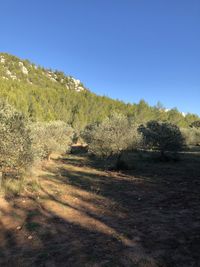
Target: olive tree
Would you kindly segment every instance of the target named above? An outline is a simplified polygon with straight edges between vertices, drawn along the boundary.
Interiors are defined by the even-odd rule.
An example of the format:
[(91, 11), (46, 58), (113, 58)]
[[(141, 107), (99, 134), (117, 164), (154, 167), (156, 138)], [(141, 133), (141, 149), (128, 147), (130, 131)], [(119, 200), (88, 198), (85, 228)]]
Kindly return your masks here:
[(106, 118), (103, 122), (91, 125), (86, 128), (82, 135), (84, 139), (89, 146), (89, 152), (99, 157), (106, 158), (113, 156), (117, 156), (119, 162), (123, 151), (128, 149), (132, 149), (136, 148), (138, 141), (138, 136), (137, 129), (136, 125), (132, 122), (125, 116), (120, 114), (114, 113), (110, 117)]
[(6, 172), (8, 170), (21, 170), (26, 168), (32, 162), (31, 143), (30, 133), (27, 127), (27, 121), (23, 115), (23, 114), (19, 112), (14, 108), (6, 102), (4, 100), (0, 100), (0, 168), (2, 172)]
[(165, 154), (168, 150), (175, 153), (183, 149), (184, 141), (184, 139), (178, 126), (175, 125), (170, 123), (164, 122), (150, 121), (145, 125), (146, 126), (142, 125), (138, 128), (138, 130), (141, 134), (142, 132), (144, 145), (148, 148), (155, 149), (159, 150), (162, 158), (165, 158)]
[(62, 121), (54, 121), (50, 122), (41, 122), (33, 123), (30, 125), (32, 140), (32, 147), (35, 159), (45, 159), (45, 158), (49, 160), (51, 155), (53, 152), (58, 153), (64, 153), (68, 151), (72, 142), (73, 136), (73, 129), (64, 122)]
[(185, 139), (186, 144), (188, 147), (193, 146), (199, 146), (200, 144), (200, 128), (182, 128), (181, 130), (182, 134)]

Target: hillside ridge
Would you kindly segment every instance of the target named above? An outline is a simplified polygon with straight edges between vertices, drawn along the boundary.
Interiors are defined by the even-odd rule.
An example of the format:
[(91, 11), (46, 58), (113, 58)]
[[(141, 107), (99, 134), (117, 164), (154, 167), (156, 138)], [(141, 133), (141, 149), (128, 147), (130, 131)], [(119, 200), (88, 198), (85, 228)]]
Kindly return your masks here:
[(187, 127), (199, 119), (198, 115), (188, 113), (184, 114), (180, 112), (176, 108), (168, 110), (163, 105), (150, 106), (146, 101), (142, 100), (138, 103), (127, 103), (104, 96), (100, 96), (87, 89), (80, 81), (72, 77), (65, 75), (62, 71), (48, 69), (32, 63), (28, 60), (23, 60), (15, 56), (5, 53), (0, 53), (0, 98), (5, 99), (18, 110), (33, 121), (46, 121), (61, 120), (71, 125), (78, 131), (80, 131), (90, 124), (100, 122), (115, 112), (123, 114), (126, 116), (134, 118), (135, 122), (140, 124), (152, 120), (165, 121), (173, 123), (181, 127)]
[(29, 60), (24, 60), (12, 55), (5, 53), (0, 53), (0, 77), (5, 80), (22, 81), (31, 84), (42, 86), (46, 85), (46, 83), (50, 83), (53, 88), (56, 84), (66, 88), (70, 90), (74, 90), (78, 92), (82, 91), (87, 90), (81, 82), (81, 81), (70, 76), (65, 75), (62, 71), (53, 70), (41, 67), (40, 66), (30, 62)]

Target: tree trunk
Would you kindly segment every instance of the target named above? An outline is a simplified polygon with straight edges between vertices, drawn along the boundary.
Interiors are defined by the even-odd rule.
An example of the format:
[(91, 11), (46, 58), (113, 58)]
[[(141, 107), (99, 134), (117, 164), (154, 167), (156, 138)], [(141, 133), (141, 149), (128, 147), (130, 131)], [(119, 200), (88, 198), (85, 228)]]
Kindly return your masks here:
[(166, 158), (165, 151), (163, 150), (161, 150), (161, 160), (163, 161), (167, 161), (167, 156)]
[(121, 162), (120, 161), (122, 157), (122, 152), (118, 155), (117, 160), (117, 162)]
[(51, 159), (51, 154), (50, 152), (47, 156), (47, 160), (50, 161)]
[(122, 166), (121, 165), (122, 152), (118, 154), (120, 155), (117, 156), (116, 165), (116, 169), (119, 169), (120, 170)]
[(2, 188), (2, 184), (3, 176), (3, 172), (0, 172), (0, 190)]

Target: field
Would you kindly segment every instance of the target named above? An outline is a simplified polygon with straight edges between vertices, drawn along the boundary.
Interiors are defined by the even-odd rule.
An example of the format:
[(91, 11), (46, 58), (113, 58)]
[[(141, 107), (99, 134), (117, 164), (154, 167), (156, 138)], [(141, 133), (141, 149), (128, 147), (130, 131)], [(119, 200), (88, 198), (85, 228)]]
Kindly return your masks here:
[(148, 159), (149, 155), (140, 153), (140, 155), (131, 154), (127, 156), (132, 164), (132, 170), (121, 172), (104, 170), (101, 163), (84, 156), (69, 155), (61, 158), (57, 158), (42, 164), (41, 168), (36, 170), (37, 177), (36, 190), (27, 190), (18, 196), (8, 195), (1, 198), (0, 205), (1, 216), (0, 221), (1, 226), (0, 235), (0, 266), (42, 266), (51, 267), (58, 266), (115, 267), (120, 266), (129, 267), (196, 267), (200, 266), (200, 170), (200, 153), (188, 153), (181, 155), (181, 160), (176, 162), (160, 162)]

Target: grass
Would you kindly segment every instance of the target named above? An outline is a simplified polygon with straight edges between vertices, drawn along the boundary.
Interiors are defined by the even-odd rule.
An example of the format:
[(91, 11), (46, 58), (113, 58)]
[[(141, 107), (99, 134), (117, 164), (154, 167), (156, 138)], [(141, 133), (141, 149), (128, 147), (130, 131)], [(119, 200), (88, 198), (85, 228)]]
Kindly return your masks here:
[(2, 186), (2, 190), (6, 195), (9, 194), (14, 195), (14, 196), (18, 195), (23, 192), (26, 185), (26, 183), (24, 179), (20, 179), (6, 178), (8, 179), (4, 179)]
[(25, 176), (15, 179), (13, 178), (9, 178), (3, 179), (1, 191), (2, 194), (8, 196), (6, 195), (13, 196), (19, 196), (25, 192), (26, 191), (35, 192), (39, 191), (40, 187), (40, 185), (37, 179), (33, 178), (34, 177), (27, 179)]

